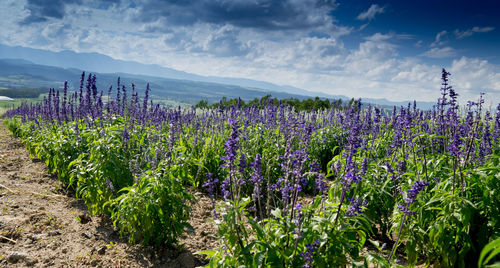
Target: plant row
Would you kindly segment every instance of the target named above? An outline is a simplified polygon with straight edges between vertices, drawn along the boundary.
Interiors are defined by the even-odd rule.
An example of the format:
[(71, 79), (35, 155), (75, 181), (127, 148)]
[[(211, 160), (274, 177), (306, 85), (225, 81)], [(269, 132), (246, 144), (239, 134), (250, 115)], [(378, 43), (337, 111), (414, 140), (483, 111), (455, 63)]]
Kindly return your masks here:
[(458, 95), (448, 83), (448, 73), (443, 69), (441, 95), (433, 110), (423, 111), (414, 106), (396, 108), (388, 115), (376, 107), (362, 108), (360, 100), (348, 107), (307, 112), (299, 111), (285, 104), (220, 106), (212, 109), (165, 109), (149, 100), (149, 85), (141, 100), (133, 84), (130, 91), (119, 80), (114, 90), (111, 86), (106, 93), (97, 89), (94, 76), (82, 77), (80, 89), (74, 92), (51, 90), (41, 104), (24, 104), (6, 113), (6, 122), (14, 134), (22, 138), (32, 155), (45, 161), (50, 170), (84, 199), (92, 213), (110, 215), (130, 241), (157, 245), (177, 243), (180, 235), (190, 227), (187, 222), (194, 189), (205, 192), (212, 200), (212, 215), (218, 225), (222, 248), (199, 252), (208, 256), (211, 266), (331, 267), (335, 266), (372, 264), (388, 266), (404, 259), (410, 266), (422, 262), (447, 267), (479, 261), (480, 250), (500, 235), (500, 103), (496, 112), (484, 111), (482, 98), (463, 107), (458, 106)]

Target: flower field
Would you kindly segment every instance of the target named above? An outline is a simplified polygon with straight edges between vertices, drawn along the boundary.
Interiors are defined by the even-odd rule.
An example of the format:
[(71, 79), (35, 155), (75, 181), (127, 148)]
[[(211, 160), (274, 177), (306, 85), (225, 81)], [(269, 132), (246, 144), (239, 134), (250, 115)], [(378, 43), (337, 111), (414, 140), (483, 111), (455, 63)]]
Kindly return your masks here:
[(96, 89), (96, 76), (82, 76), (79, 90), (75, 92), (52, 90), (40, 104), (23, 104), (4, 113), (5, 121), (11, 131), (22, 139), (32, 156), (42, 159), (53, 173), (84, 200), (92, 214), (108, 214), (130, 242), (157, 245), (175, 245), (181, 235), (189, 229), (190, 203), (196, 201), (192, 191), (201, 191), (211, 198), (213, 219), (217, 224), (222, 247), (198, 252), (207, 257), (209, 267), (326, 267), (375, 265), (380, 266), (429, 264), (440, 267), (482, 266), (499, 261), (500, 237), (500, 103), (494, 112), (485, 108), (482, 98), (463, 107), (457, 104), (458, 95), (448, 83), (448, 73), (443, 69), (441, 95), (433, 111), (421, 111), (415, 104), (397, 108), (389, 112), (357, 102), (347, 107), (299, 113), (289, 106), (266, 103), (249, 106), (237, 105), (215, 109), (167, 109), (151, 102), (149, 84), (141, 97), (133, 84), (129, 89), (118, 80), (117, 85), (104, 91)]

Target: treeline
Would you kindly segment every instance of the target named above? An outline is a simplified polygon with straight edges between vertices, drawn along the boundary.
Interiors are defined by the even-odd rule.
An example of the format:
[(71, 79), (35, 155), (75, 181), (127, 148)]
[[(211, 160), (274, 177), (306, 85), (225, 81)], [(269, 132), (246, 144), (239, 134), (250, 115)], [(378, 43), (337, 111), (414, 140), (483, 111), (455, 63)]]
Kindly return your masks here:
[(276, 97), (272, 98), (273, 97), (269, 94), (259, 99), (257, 98), (246, 102), (240, 98), (236, 98), (228, 99), (224, 97), (217, 103), (209, 104), (207, 100), (200, 100), (194, 107), (204, 109), (227, 108), (233, 106), (244, 107), (251, 106), (255, 106), (262, 109), (268, 105), (284, 105), (293, 107), (297, 111), (308, 111), (315, 110), (313, 111), (332, 109), (330, 108), (339, 109), (344, 109), (352, 106), (356, 107), (358, 100), (352, 99), (348, 101), (343, 101), (342, 99), (338, 99), (330, 101), (329, 99), (322, 99), (318, 97), (300, 100), (296, 98), (277, 99)]
[(41, 94), (50, 92), (48, 88), (36, 88), (20, 87), (18, 88), (12, 88), (8, 89), (0, 88), (0, 96), (6, 96), (12, 98), (38, 98)]

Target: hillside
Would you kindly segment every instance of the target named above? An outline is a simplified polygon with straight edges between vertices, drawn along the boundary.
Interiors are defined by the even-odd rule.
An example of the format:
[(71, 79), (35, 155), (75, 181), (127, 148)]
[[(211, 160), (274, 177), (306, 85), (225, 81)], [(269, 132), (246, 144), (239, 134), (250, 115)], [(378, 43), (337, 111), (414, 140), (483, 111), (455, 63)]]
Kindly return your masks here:
[[(153, 97), (160, 99), (168, 99), (189, 104), (193, 104), (202, 99), (206, 99), (210, 102), (215, 102), (219, 100), (223, 97), (231, 98), (235, 98), (239, 97), (245, 100), (261, 97), (270, 94), (278, 98), (292, 98), (305, 99), (307, 96), (254, 88), (198, 81), (165, 78), (124, 73), (93, 73), (97, 75), (97, 84), (99, 88), (109, 88), (109, 86), (116, 87), (117, 78), (121, 77), (121, 83), (129, 88), (132, 82), (136, 85), (139, 92), (143, 92), (146, 84), (150, 83)], [(35, 87), (54, 87), (59, 88), (63, 86), (63, 81), (68, 80), (70, 89), (74, 90), (78, 88), (82, 70), (73, 68), (69, 69), (57, 67), (35, 64), (26, 60), (8, 59), (0, 59), (0, 87), (6, 88)]]

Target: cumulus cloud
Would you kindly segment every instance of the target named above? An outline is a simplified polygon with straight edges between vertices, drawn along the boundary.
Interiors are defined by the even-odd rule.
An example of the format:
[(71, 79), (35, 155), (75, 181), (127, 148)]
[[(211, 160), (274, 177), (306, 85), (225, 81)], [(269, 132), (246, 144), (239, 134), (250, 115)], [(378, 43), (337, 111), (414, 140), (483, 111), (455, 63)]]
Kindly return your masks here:
[(491, 64), (487, 61), (476, 58), (469, 58), (464, 56), (459, 59), (455, 59), (447, 70), (452, 73), (452, 79), (453, 87), (459, 92), (461, 92), (469, 98), (478, 97), (480, 92), (488, 92), (486, 98), (494, 100), (500, 100), (500, 67)]
[(376, 4), (372, 4), (369, 8), (369, 9), (359, 14), (356, 18), (356, 19), (361, 20), (373, 20), (377, 14), (381, 14), (385, 12), (385, 8), (384, 7), (380, 7)]
[(239, 37), (240, 31), (232, 25), (225, 25), (221, 27), (213, 27), (206, 25), (203, 27), (197, 27), (195, 32), (191, 37), (192, 43), (186, 50), (193, 52), (198, 52), (209, 53), (218, 56), (242, 56), (248, 54), (250, 50), (252, 42), (246, 42)]
[[(27, 1), (6, 0), (10, 3), (0, 10), (0, 17), (5, 19), (4, 30), (0, 32), (0, 42), (10, 45), (19, 45), (58, 51), (67, 49), (79, 52), (96, 52), (120, 59), (160, 65), (202, 75), (251, 78), (280, 84), (288, 84), (306, 89), (355, 97), (387, 98), (393, 100), (435, 100), (439, 94), (441, 67), (424, 62), (425, 58), (450, 58), (450, 71), (461, 96), (476, 96), (476, 89), (483, 89), (499, 99), (500, 77), (498, 66), (476, 58), (462, 58), (451, 60), (462, 52), (449, 47), (443, 47), (448, 37), (459, 35), (445, 31), (437, 33), (433, 44), (428, 51), (415, 57), (399, 55), (402, 45), (412, 46), (416, 41), (413, 36), (396, 33), (375, 33), (362, 38), (358, 46), (345, 48), (342, 37), (356, 31), (353, 27), (341, 25), (332, 15), (337, 7), (336, 1), (310, 0), (254, 0), (183, 1), (167, 0), (113, 0)], [(377, 15), (386, 12), (384, 8), (374, 5), (357, 17), (367, 23)], [(489, 29), (471, 28), (471, 33), (485, 32)], [(18, 17), (25, 18), (20, 26)]]
[(492, 31), (496, 28), (492, 27), (477, 27), (477, 26), (470, 29), (463, 31), (461, 31), (457, 29), (454, 32), (455, 35), (457, 39), (462, 39), (471, 36), (475, 33), (484, 33)]
[(386, 78), (393, 69), (398, 53), (395, 45), (389, 42), (388, 41), (394, 36), (391, 34), (385, 34), (377, 33), (368, 37), (367, 37), (365, 42), (360, 43), (359, 48), (349, 53), (343, 65), (345, 71), (374, 79), (381, 80)]
[(22, 20), (19, 24), (28, 24), (47, 21), (49, 17), (50, 18), (61, 19), (65, 16), (65, 2), (62, 0), (50, 0), (44, 1), (32, 0), (28, 0), (25, 8), (29, 11), (29, 15)]
[(18, 23), (21, 25), (27, 25), (35, 23), (45, 22), (52, 19), (60, 20), (64, 18), (67, 12), (67, 6), (72, 4), (84, 6), (92, 6), (101, 9), (106, 9), (113, 5), (117, 4), (121, 1), (119, 0), (53, 0), (27, 0), (25, 7), (29, 14)]
[(337, 6), (336, 1), (306, 0), (302, 1), (286, 0), (267, 0), (247, 1), (219, 0), (221, 1), (201, 0), (197, 1), (191, 0), (179, 1), (149, 0), (140, 3), (137, 7), (138, 11), (134, 19), (146, 22), (152, 22), (160, 20), (164, 22), (166, 27), (173, 25), (193, 25), (198, 23), (225, 24), (230, 24), (239, 27), (266, 30), (284, 30), (289, 29), (293, 30), (308, 29), (332, 25), (333, 21), (329, 13), (333, 11)]

